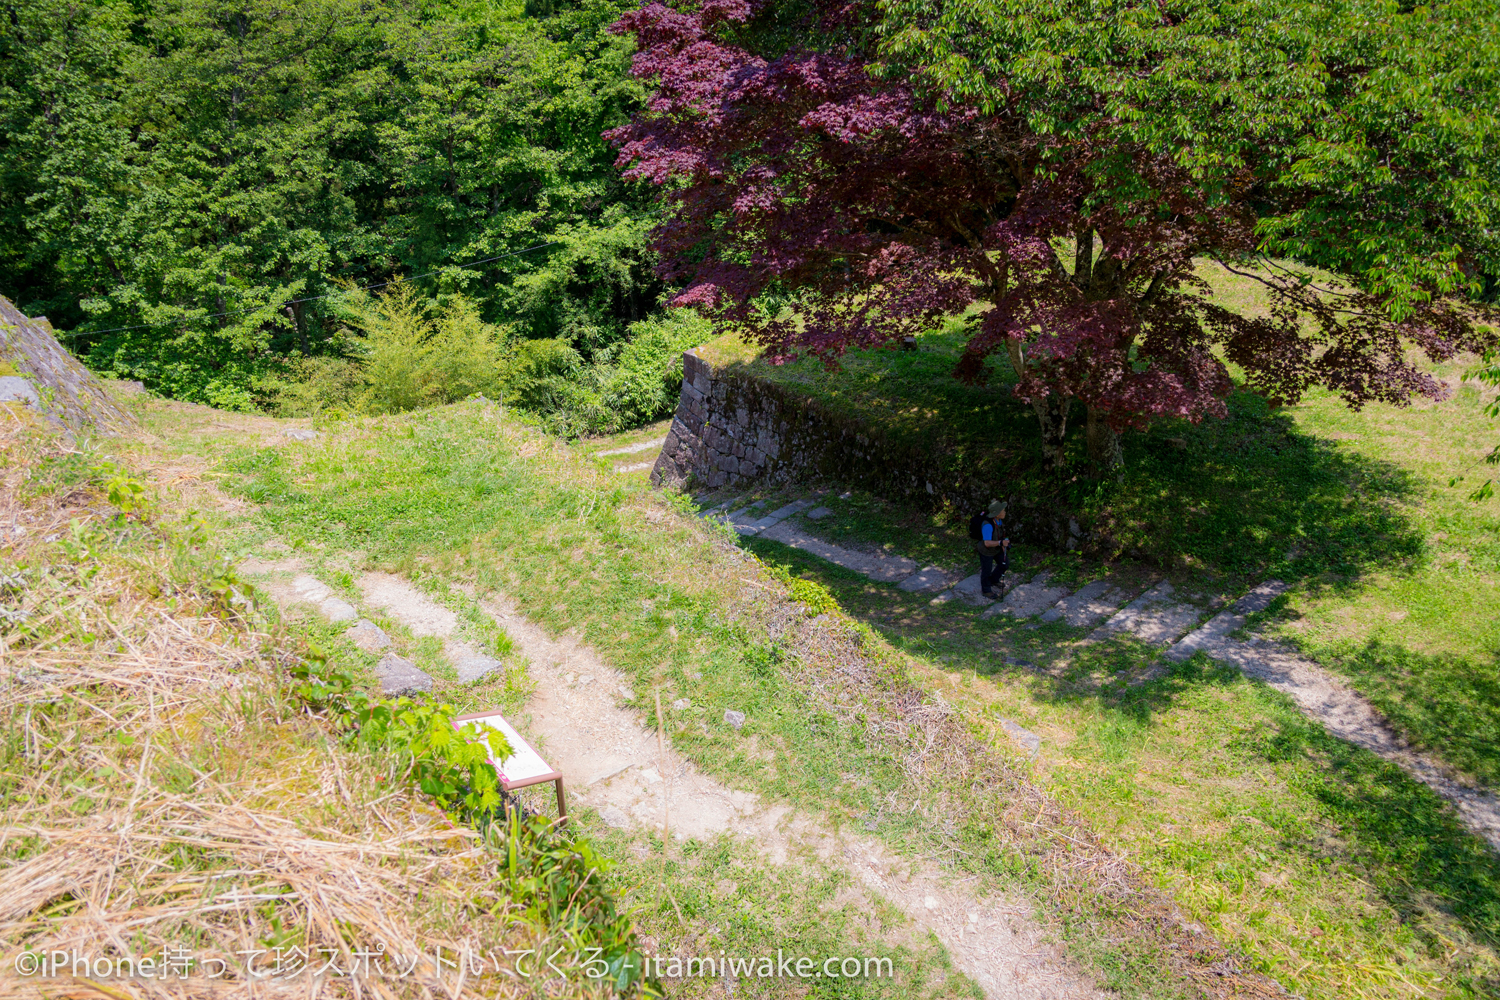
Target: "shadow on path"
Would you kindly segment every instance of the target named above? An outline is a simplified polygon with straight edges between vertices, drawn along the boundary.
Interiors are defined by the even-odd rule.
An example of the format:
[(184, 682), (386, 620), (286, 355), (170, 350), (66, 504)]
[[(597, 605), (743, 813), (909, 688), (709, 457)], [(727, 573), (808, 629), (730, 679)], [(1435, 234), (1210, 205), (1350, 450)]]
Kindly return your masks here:
[[(975, 609), (951, 605), (932, 608), (927, 595), (909, 595), (771, 542), (752, 540), (746, 546), (766, 561), (826, 586), (847, 612), (871, 626), (896, 647), (950, 671), (971, 672), (1024, 688), (1034, 701), (1077, 712), (1073, 725), (1124, 732), (1113, 752), (1127, 760), (1147, 751), (1148, 736), (1169, 739), (1177, 721), (1192, 729), (1200, 693), (1212, 689), (1233, 700), (1234, 710), (1261, 722), (1234, 739), (1233, 752), (1254, 765), (1229, 781), (1253, 780), (1253, 772), (1276, 775), (1264, 791), (1274, 797), (1277, 782), (1287, 782), (1316, 806), (1318, 817), (1300, 817), (1277, 829), (1275, 851), (1304, 869), (1351, 867), (1429, 948), (1441, 948), (1458, 932), (1461, 947), (1485, 953), (1500, 946), (1500, 859), (1465, 830), (1437, 795), (1405, 774), (1400, 768), (1334, 737), (1279, 693), (1247, 683), (1239, 671), (1198, 657), (1181, 664), (1164, 665), (1148, 647), (1126, 636), (1079, 649), (1072, 644), (1084, 633), (1063, 626), (978, 618)], [(1081, 744), (1052, 751), (1076, 766), (1088, 767)], [(1337, 841), (1307, 835), (1308, 825), (1338, 829)]]

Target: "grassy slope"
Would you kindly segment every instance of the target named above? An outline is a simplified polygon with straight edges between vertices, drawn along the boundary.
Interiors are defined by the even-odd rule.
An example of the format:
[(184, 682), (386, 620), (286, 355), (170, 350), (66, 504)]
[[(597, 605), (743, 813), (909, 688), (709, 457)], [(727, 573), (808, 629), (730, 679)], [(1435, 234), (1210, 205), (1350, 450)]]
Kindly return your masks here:
[[(905, 650), (986, 679), (975, 697), (1050, 737), (1042, 758), (1058, 793), (1214, 927), (1308, 995), (1440, 995), (1449, 990), (1496, 991), (1500, 874), (1494, 859), (1449, 821), (1433, 796), (1378, 760), (1330, 740), (1273, 692), (1200, 662), (1136, 690), (1115, 682), (1141, 661), (1126, 644), (1075, 656), (1066, 628), (1019, 629), (996, 622), (974, 623), (961, 608), (935, 609), (769, 543), (751, 543), (763, 554), (829, 586), (846, 606)], [(1018, 567), (1048, 565), (1071, 583), (1105, 575), (1128, 583), (1164, 569), (1181, 589), (1228, 597), (1274, 573), (1295, 586), (1265, 617), (1273, 628), (1355, 683), (1418, 745), (1493, 786), (1500, 776), (1500, 502), (1473, 505), (1448, 479), (1488, 450), (1496, 431), (1474, 386), (1461, 384), (1461, 362), (1436, 369), (1456, 390), (1448, 401), (1401, 409), (1377, 404), (1355, 414), (1329, 393), (1314, 393), (1297, 406), (1274, 412), (1247, 394), (1232, 398), (1229, 421), (1164, 425), (1126, 439), (1126, 484), (1071, 484), (1072, 502), (1110, 524), (1117, 537), (1154, 558), (1105, 564), (1068, 554), (1017, 551)], [(962, 333), (952, 324), (923, 338), (920, 352), (864, 352), (834, 373), (800, 361), (773, 369), (735, 341), (710, 344), (709, 357), (788, 384), (908, 435), (952, 435), (969, 444), (993, 438), (1017, 458), (1017, 476), (995, 492), (1024, 490), (1035, 457), (1028, 415), (1005, 397), (1004, 371), (990, 390), (956, 386), (949, 376)], [(821, 499), (836, 512), (815, 530), (845, 544), (889, 549), (958, 569), (969, 562), (960, 519), (836, 489)], [(1250, 313), (1264, 307), (1255, 284), (1205, 267), (1222, 301)], [(1002, 664), (1006, 655), (1057, 667), (1041, 676)], [(772, 507), (796, 491), (765, 491)]]
[[(1000, 619), (975, 620), (973, 609), (950, 605), (938, 607), (770, 542), (751, 542), (762, 557), (828, 587), (847, 608), (912, 657), (942, 666), (953, 678), (950, 697), (978, 718), (1011, 718), (1044, 737), (1037, 772), (1051, 790), (1215, 932), (1248, 953), (1289, 987), (1309, 997), (1486, 995), (1497, 987), (1500, 914), (1500, 861), (1458, 826), (1437, 798), (1390, 765), (1329, 737), (1279, 694), (1198, 659), (1159, 679), (1132, 686), (1148, 654), (1127, 640), (1079, 651), (1072, 645), (1083, 633), (1057, 624), (1034, 628)], [(1038, 669), (1006, 665), (1006, 659), (1025, 661)]]
[[(521, 917), (491, 853), (478, 848), (422, 795), (408, 794), (394, 756), (350, 748), (304, 711), (282, 672), (302, 638), (263, 630), (266, 623), (230, 598), (236, 585), (212, 531), (180, 506), (176, 488), (146, 491), (147, 506), (127, 518), (110, 504), (96, 467), (124, 443), (82, 441), (71, 447), (21, 433), (7, 411), (0, 433), (0, 607), (0, 750), (0, 896), (8, 913), (0, 929), (0, 994), (11, 997), (132, 995), (164, 988), (90, 972), (109, 988), (83, 991), (64, 973), (58, 978), (15, 977), (19, 952), (73, 949), (97, 959), (158, 959), (169, 949), (184, 949), (201, 964), (171, 994), (209, 996), (239, 981), (247, 954), (257, 975), (272, 976), (278, 947), (351, 968), (350, 950), (388, 948), (390, 954), (430, 954), (435, 943), (466, 939), (497, 950), (531, 946), (542, 936)], [(386, 961), (385, 996), (519, 996), (514, 982), (494, 969), (463, 986), (439, 985), (427, 966), (402, 979)], [(256, 990), (265, 997), (307, 996), (308, 986), (289, 963)], [(127, 464), (114, 470), (126, 481), (146, 477)]]
[[(908, 654), (919, 674), (939, 666), (968, 681), (943, 692), (992, 740), (998, 717), (1017, 718), (1048, 738), (1039, 775), (1158, 884), (1175, 892), (1197, 918), (1246, 949), (1255, 962), (1309, 997), (1475, 995), (1493, 987), (1500, 878), (1494, 862), (1448, 820), (1431, 796), (1382, 764), (1330, 741), (1270, 692), (1199, 664), (1139, 689), (1098, 682), (1140, 661), (1129, 645), (1103, 648), (1090, 663), (1079, 657), (1051, 678), (1000, 666), (997, 651), (1051, 664), (1068, 656), (1068, 630), (975, 623), (963, 609), (892, 604), (892, 591), (769, 547), (763, 552), (825, 582), (848, 608)], [(665, 514), (626, 480), (598, 476), (566, 450), (470, 406), (330, 428), (328, 441), (306, 446), (179, 442), (221, 459), (231, 487), (262, 506), (247, 528), (246, 545), (272, 532), (311, 556), (357, 550), (368, 564), (405, 571), (436, 592), (456, 579), (500, 586), (550, 629), (576, 629), (644, 688), (657, 681), (703, 708), (700, 725), (682, 724), (675, 741), (721, 780), (852, 820), (873, 821), (890, 841), (921, 851), (961, 849), (973, 872), (1003, 888), (1046, 882), (1020, 855), (986, 846), (982, 822), (942, 833), (942, 815), (890, 817), (875, 790), (896, 789), (927, 807), (939, 790), (911, 784), (888, 747), (868, 743), (805, 693), (778, 684), (777, 647), (724, 627), (724, 604), (743, 568), (703, 547), (701, 531)], [(676, 936), (674, 895), (703, 941), (766, 942), (773, 933), (811, 948), (854, 931), (846, 910), (827, 916), (803, 894), (768, 870), (755, 880), (735, 877), (751, 858), (724, 860), (721, 847), (689, 859), (620, 838), (624, 882), (641, 887), (649, 933)], [(1165, 988), (1159, 958), (1127, 937), (1108, 945), (1084, 908), (1073, 942), (1130, 993)], [(749, 911), (704, 889), (721, 878), (757, 886)], [(747, 709), (753, 722), (737, 736), (718, 723), (722, 707)], [(865, 503), (853, 527), (868, 529), (882, 509), (870, 498), (851, 497), (845, 504)], [(452, 691), (479, 706), (504, 695), (502, 690)], [(930, 951), (908, 959), (942, 964)], [(671, 893), (656, 890), (666, 872)]]
[[(1045, 804), (1008, 817), (1016, 787), (978, 779), (1011, 752), (960, 759), (952, 773), (939, 766), (951, 733), (933, 746), (905, 694), (881, 704), (872, 700), (909, 670), (897, 659), (857, 686), (837, 672), (887, 648), (872, 635), (860, 653), (799, 652), (785, 625), (758, 620), (738, 602), (761, 589), (741, 583), (757, 571), (723, 542), (711, 543), (701, 523), (670, 512), (636, 480), (600, 475), (585, 456), (503, 418), (483, 403), (327, 427), (324, 438), (310, 444), (194, 436), (175, 410), (158, 413), (155, 429), (179, 449), (216, 463), (227, 487), (260, 507), (240, 525), (243, 550), (260, 551), (273, 536), (310, 558), (318, 575), (338, 581), (351, 551), (362, 564), (405, 573), (440, 598), (463, 582), (502, 590), (549, 630), (575, 630), (645, 691), (660, 682), (664, 700), (689, 697), (694, 708), (671, 718), (674, 744), (721, 780), (842, 823), (858, 823), (903, 850), (953, 859), (976, 884), (1036, 895), (1065, 918), (1074, 949), (1125, 995), (1177, 995), (1180, 978), (1204, 972), (1191, 940), (1169, 953), (1163, 947), (1177, 931), (1139, 908), (1155, 906), (1142, 896), (1122, 911), (1098, 890), (1102, 869), (1077, 868), (1066, 820)], [(641, 924), (650, 938), (696, 947), (783, 947), (811, 955), (867, 938), (922, 975), (898, 984), (864, 983), (867, 995), (963, 995), (973, 987), (943, 971), (946, 959), (929, 939), (902, 939), (902, 921), (870, 916), (841, 892), (841, 874), (812, 858), (788, 875), (727, 842), (683, 852), (646, 838), (601, 833), (621, 861), (620, 883), (642, 907)], [(509, 696), (503, 682), (462, 689), (440, 678), (442, 695), (462, 707), (486, 707)], [(726, 706), (745, 711), (751, 720), (737, 733), (721, 721)], [(726, 881), (738, 886), (732, 895), (708, 888)], [(335, 644), (339, 656), (358, 664), (355, 652)]]
[[(732, 339), (710, 345), (708, 357), (790, 385), (914, 439), (950, 436), (969, 448), (990, 441), (1016, 460), (1014, 479), (997, 484), (997, 494), (1056, 489), (1111, 532), (1122, 549), (1143, 551), (1157, 564), (1195, 575), (1208, 587), (1231, 592), (1273, 575), (1293, 583), (1293, 591), (1270, 612), (1279, 630), (1321, 662), (1351, 679), (1414, 742), (1482, 781), (1500, 786), (1500, 498), (1476, 505), (1448, 481), (1492, 448), (1496, 432), (1476, 385), (1462, 382), (1463, 361), (1439, 365), (1434, 372), (1455, 390), (1446, 402), (1399, 408), (1377, 403), (1353, 413), (1334, 395), (1316, 390), (1298, 405), (1274, 412), (1248, 393), (1231, 397), (1229, 419), (1195, 425), (1164, 421), (1147, 433), (1126, 435), (1126, 483), (1041, 483), (1035, 471), (1035, 429), (1026, 411), (1008, 396), (1007, 369), (998, 366), (990, 388), (959, 387), (948, 375), (964, 338), (958, 323), (923, 337), (921, 352), (858, 352), (836, 373), (804, 361), (773, 368)], [(852, 538), (888, 542), (918, 558), (942, 558), (963, 529), (946, 517), (868, 506), (831, 526)], [(1221, 302), (1252, 315), (1266, 307), (1258, 285), (1206, 264), (1203, 271)], [(1071, 575), (1095, 575), (1099, 567), (1081, 561)]]

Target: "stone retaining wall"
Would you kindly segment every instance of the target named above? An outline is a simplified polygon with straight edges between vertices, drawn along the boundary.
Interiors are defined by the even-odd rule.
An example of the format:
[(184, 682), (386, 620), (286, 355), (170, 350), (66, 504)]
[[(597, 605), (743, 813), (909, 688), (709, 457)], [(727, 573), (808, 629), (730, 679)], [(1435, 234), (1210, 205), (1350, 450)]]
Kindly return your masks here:
[[(691, 350), (684, 355), (683, 381), (678, 409), (650, 479), (655, 486), (670, 483), (682, 488), (715, 489), (758, 481), (800, 483), (829, 478), (890, 499), (907, 499), (927, 509), (949, 506), (970, 511), (1005, 495), (1006, 469), (980, 467), (972, 472), (963, 471), (952, 450), (938, 441), (918, 446), (892, 441), (877, 430), (778, 385), (740, 373), (718, 372)], [(1034, 498), (1010, 496), (1012, 528), (1019, 540), (1071, 550), (1087, 543), (1090, 536), (1074, 517)]]

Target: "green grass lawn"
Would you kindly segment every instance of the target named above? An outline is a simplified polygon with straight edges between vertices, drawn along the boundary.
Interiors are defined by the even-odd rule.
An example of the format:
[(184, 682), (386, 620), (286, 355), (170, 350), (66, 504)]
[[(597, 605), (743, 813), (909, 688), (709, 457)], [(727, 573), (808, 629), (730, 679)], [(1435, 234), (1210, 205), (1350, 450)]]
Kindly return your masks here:
[(1157, 679), (1133, 685), (1151, 654), (1127, 638), (1079, 650), (1073, 643), (1082, 634), (1059, 623), (1036, 628), (1003, 619), (979, 620), (974, 609), (952, 604), (939, 607), (773, 542), (752, 539), (746, 544), (769, 562), (827, 587), (844, 606), (909, 656), (948, 672), (945, 695), (979, 720), (1013, 719), (1044, 738), (1036, 773), (1057, 796), (1224, 940), (1234, 943), (1290, 988), (1308, 997), (1487, 996), (1500, 987), (1500, 860), (1459, 826), (1436, 796), (1394, 766), (1331, 737), (1275, 691), (1198, 658)]
[[(914, 442), (951, 441), (960, 454), (990, 446), (997, 469), (995, 495), (1048, 496), (1110, 535), (1117, 573), (1134, 564), (1165, 569), (1211, 591), (1235, 594), (1270, 576), (1293, 586), (1267, 616), (1275, 632), (1350, 680), (1414, 743), (1482, 782), (1500, 786), (1500, 497), (1476, 505), (1467, 499), (1469, 484), (1448, 482), (1493, 447), (1500, 428), (1482, 413), (1484, 398), (1475, 384), (1463, 382), (1464, 360), (1438, 365), (1433, 373), (1451, 385), (1450, 399), (1402, 408), (1374, 403), (1355, 413), (1327, 391), (1315, 390), (1297, 405), (1274, 410), (1248, 392), (1231, 396), (1227, 420), (1163, 421), (1146, 432), (1125, 435), (1125, 482), (1045, 479), (1037, 470), (1036, 429), (1028, 409), (1009, 398), (1008, 365), (1000, 360), (988, 387), (962, 387), (950, 375), (964, 340), (963, 323), (952, 321), (920, 339), (920, 351), (853, 351), (837, 372), (807, 360), (772, 367), (739, 341), (723, 337), (704, 352), (714, 363), (780, 382)], [(842, 486), (831, 484), (835, 516), (819, 525), (832, 540), (891, 548), (925, 562), (958, 565), (965, 561), (963, 512), (927, 510), (857, 493), (838, 501)], [(1250, 314), (1266, 309), (1259, 285), (1207, 263), (1202, 270), (1221, 302)], [(1104, 564), (1057, 553), (1020, 554), (1077, 582), (1101, 574)], [(1074, 455), (1082, 447), (1075, 409)]]

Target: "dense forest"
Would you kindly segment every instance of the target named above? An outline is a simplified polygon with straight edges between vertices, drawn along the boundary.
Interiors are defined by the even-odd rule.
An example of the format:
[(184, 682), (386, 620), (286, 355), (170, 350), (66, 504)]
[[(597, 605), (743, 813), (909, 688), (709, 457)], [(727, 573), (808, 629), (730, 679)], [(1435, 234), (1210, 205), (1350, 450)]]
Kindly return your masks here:
[[(237, 409), (387, 412), (485, 394), (527, 407), (565, 434), (612, 431), (669, 413), (683, 350), (707, 336), (706, 320), (666, 305), (669, 296), (742, 324), (777, 357), (808, 351), (832, 362), (852, 344), (890, 344), (983, 298), (990, 308), (956, 374), (978, 378), (989, 353), (1009, 351), (1054, 465), (1062, 461), (1067, 399), (1087, 404), (1092, 458), (1117, 466), (1119, 432), (1165, 416), (1219, 415), (1232, 384), (1221, 353), (1268, 399), (1295, 400), (1313, 384), (1335, 389), (1353, 406), (1442, 392), (1408, 357), (1414, 343), (1435, 360), (1494, 345), (1470, 304), (1496, 295), (1495, 43), (1483, 32), (1495, 0), (1470, 0), (1398, 18), (1381, 3), (1205, 5), (1214, 17), (1178, 19), (1125, 4), (1107, 19), (1074, 20), (1068, 0), (1034, 5), (719, 1), (673, 8), (624, 0), (22, 0), (0, 11), (0, 290), (30, 314), (46, 314), (89, 365), (172, 397)], [(1204, 256), (1259, 268), (1262, 254), (1328, 269), (1350, 285), (1333, 293), (1290, 271), (1261, 274), (1278, 299), (1275, 321), (1232, 317), (1204, 298), (1192, 274)]]
[(7, 6), (0, 24), (0, 290), (31, 314), (46, 314), (91, 365), (174, 397), (240, 409), (262, 406), (290, 413), (323, 406), (402, 408), (411, 402), (356, 377), (350, 354), (373, 351), (419, 372), (403, 392), (442, 401), (468, 391), (508, 392), (564, 418), (565, 430), (605, 429), (629, 413), (652, 416), (668, 403), (670, 358), (697, 335), (696, 320), (664, 319), (646, 242), (656, 212), (647, 186), (621, 181), (601, 132), (624, 121), (643, 99), (644, 85), (628, 74), (633, 41), (609, 30), (630, 0), (495, 2), (491, 0), (257, 0), (229, 7), (204, 0), (31, 0)]

